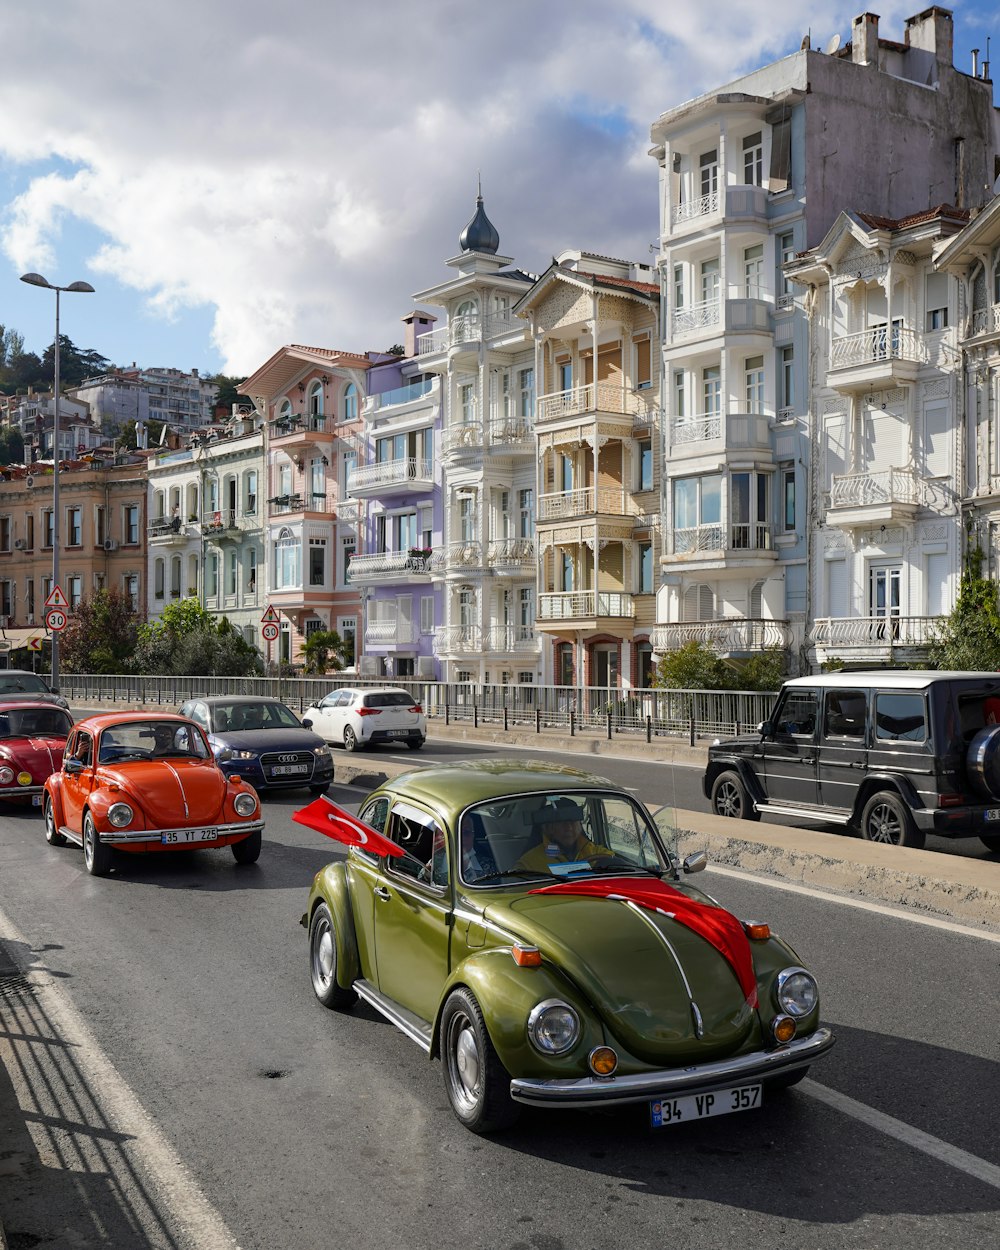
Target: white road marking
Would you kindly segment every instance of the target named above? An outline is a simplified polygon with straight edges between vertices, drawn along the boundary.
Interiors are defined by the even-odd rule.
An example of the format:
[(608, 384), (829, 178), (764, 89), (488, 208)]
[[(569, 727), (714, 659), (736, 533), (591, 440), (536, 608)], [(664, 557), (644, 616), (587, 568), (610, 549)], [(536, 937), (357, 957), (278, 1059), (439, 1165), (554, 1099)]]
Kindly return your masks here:
[(1000, 933), (981, 930), (939, 918), (917, 914), (898, 908), (859, 899), (785, 881), (777, 878), (765, 877), (743, 870), (730, 868), (715, 864), (709, 864), (707, 871), (764, 886), (862, 910), (994, 943), (1000, 944)]
[[(55, 980), (42, 969), (31, 967), (24, 970), (25, 979), (33, 988), (34, 998), (44, 1005), (46, 1029), (71, 1051), (74, 1084), (82, 1083), (101, 1123), (97, 1128), (111, 1130), (120, 1137), (121, 1170), (130, 1175), (138, 1161), (148, 1197), (155, 1192), (158, 1203), (150, 1209), (154, 1220), (173, 1224), (170, 1244), (187, 1245), (203, 1250), (238, 1250), (237, 1242), (144, 1107), (104, 1053), (76, 1008)], [(24, 1072), (36, 1070), (36, 1064), (20, 1064), (8, 1072), (25, 1113), (30, 1117), (36, 1092), (21, 1079)], [(0, 910), (0, 940), (29, 949), (27, 941)], [(49, 1098), (62, 1093), (69, 1104), (75, 1100), (77, 1091), (62, 1078), (59, 1090), (50, 1082), (47, 1086)], [(10, 1042), (10, 1048), (36, 1045), (31, 1039)], [(38, 1037), (42, 1054), (48, 1049), (48, 1037)], [(94, 1132), (93, 1124), (84, 1132)], [(50, 1158), (48, 1166), (56, 1165)]]
[(806, 1094), (851, 1117), (996, 1189), (1000, 1189), (1000, 1168), (959, 1148), (812, 1080), (807, 1078), (799, 1087)]

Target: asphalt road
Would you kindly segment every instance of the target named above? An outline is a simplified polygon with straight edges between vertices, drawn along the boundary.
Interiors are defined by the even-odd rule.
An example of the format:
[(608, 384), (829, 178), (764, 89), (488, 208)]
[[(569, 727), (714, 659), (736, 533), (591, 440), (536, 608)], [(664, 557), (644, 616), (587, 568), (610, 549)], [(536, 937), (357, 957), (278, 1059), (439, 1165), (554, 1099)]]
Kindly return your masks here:
[[(258, 865), (237, 868), (228, 850), (133, 861), (105, 880), (86, 877), (78, 849), (47, 847), (37, 811), (0, 815), (0, 1057), (0, 1213), (12, 1246), (208, 1249), (235, 1243), (245, 1250), (311, 1250), (337, 1243), (361, 1247), (482, 1247), (491, 1250), (597, 1250), (674, 1245), (697, 1249), (760, 1243), (829, 1248), (983, 1247), (1000, 1243), (1000, 1145), (997, 1138), (1000, 940), (949, 930), (712, 870), (700, 880), (737, 914), (771, 920), (821, 978), (824, 1018), (837, 1032), (839, 1044), (800, 1087), (746, 1114), (652, 1132), (640, 1109), (603, 1113), (527, 1111), (515, 1131), (492, 1140), (462, 1130), (447, 1105), (439, 1066), (367, 1007), (331, 1014), (313, 1000), (304, 931), (298, 925), (311, 876), (338, 848), (290, 819), (304, 794), (266, 800), (265, 848)], [(664, 784), (635, 764), (638, 791)]]

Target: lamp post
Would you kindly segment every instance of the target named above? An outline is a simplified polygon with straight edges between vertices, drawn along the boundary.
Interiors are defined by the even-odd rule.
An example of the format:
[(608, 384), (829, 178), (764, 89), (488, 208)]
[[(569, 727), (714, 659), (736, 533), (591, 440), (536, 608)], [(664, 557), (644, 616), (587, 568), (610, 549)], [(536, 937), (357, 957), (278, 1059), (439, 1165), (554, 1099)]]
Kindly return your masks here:
[[(52, 284), (39, 273), (26, 273), (20, 280), (31, 285), (46, 288), (55, 291), (54, 388), (53, 453), (53, 527), (52, 588), (56, 588), (59, 583), (60, 533), (59, 504), (59, 415), (60, 393), (60, 354), (59, 301), (61, 292), (94, 293), (94, 288), (88, 283), (79, 280), (64, 287)], [(57, 691), (59, 682), (59, 654), (58, 631), (52, 631), (51, 652), (52, 659), (51, 688)]]

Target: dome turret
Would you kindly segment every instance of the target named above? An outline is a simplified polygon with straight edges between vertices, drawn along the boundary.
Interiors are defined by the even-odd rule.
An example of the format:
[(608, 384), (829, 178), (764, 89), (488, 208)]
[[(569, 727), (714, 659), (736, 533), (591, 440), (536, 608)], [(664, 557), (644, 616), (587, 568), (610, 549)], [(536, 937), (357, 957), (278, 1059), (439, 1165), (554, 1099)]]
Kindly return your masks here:
[(465, 228), (460, 237), (460, 246), (462, 250), (496, 254), (499, 248), (499, 234), (485, 213), (480, 183), (477, 198), (477, 207), (475, 215)]

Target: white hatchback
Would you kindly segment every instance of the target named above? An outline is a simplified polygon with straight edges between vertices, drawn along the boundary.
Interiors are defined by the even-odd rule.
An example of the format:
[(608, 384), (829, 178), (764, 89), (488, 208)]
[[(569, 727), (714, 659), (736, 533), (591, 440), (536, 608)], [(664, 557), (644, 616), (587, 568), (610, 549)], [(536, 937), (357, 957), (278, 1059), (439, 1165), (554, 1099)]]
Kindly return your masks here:
[(333, 691), (316, 704), (307, 708), (302, 717), (303, 726), (310, 728), (328, 743), (342, 745), (350, 752), (381, 743), (405, 743), (412, 750), (420, 750), (426, 739), (426, 722), (421, 706), (408, 691), (396, 688), (342, 688)]

